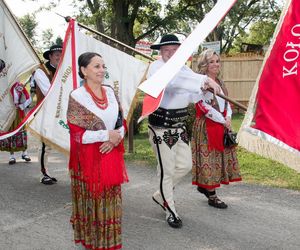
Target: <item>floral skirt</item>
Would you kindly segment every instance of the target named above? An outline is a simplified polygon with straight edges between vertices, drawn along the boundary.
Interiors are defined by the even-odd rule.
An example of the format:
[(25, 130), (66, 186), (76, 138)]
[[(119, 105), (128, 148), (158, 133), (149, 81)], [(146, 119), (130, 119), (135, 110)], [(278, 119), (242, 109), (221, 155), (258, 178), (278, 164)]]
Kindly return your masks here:
[[(85, 183), (76, 178), (71, 178), (72, 198), (72, 215), (70, 220), (74, 230), (74, 239), (76, 244), (81, 243), (86, 249), (101, 250), (105, 250), (122, 249), (121, 229), (122, 209), (121, 185), (105, 188), (99, 196), (95, 197), (88, 191)], [(70, 171), (71, 176), (74, 176), (73, 170)]]
[[(0, 151), (15, 152), (21, 151), (25, 151), (27, 148), (27, 133), (25, 129), (23, 127), (21, 130), (14, 135), (5, 139), (1, 140), (0, 141)], [(18, 111), (17, 112), (16, 119), (15, 119), (10, 128), (9, 131), (11, 131), (17, 128), (21, 121), (21, 118)]]
[(206, 126), (204, 117), (200, 118), (196, 118), (193, 126), (192, 135), (192, 157), (193, 161), (192, 174), (192, 184), (205, 188), (210, 189), (220, 187), (220, 184), (229, 184), (229, 182), (240, 181), (242, 180), (236, 151), (236, 147), (225, 148), (223, 152), (215, 150), (208, 150), (207, 139)]

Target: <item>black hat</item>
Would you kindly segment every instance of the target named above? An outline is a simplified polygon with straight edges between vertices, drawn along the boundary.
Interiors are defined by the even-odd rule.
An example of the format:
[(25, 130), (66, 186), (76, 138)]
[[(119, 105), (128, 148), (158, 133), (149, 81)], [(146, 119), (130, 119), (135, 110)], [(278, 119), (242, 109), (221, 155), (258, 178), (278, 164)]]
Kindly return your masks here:
[(49, 50), (48, 50), (43, 53), (43, 57), (47, 60), (51, 60), (49, 58), (49, 55), (53, 52), (58, 51), (62, 52), (62, 46), (60, 45), (52, 45)]
[(159, 44), (154, 44), (150, 46), (150, 48), (155, 50), (159, 50), (161, 46), (168, 45), (181, 45), (181, 43), (180, 43), (178, 38), (176, 38), (178, 37), (172, 34), (167, 34), (165, 35), (161, 38), (161, 39)]

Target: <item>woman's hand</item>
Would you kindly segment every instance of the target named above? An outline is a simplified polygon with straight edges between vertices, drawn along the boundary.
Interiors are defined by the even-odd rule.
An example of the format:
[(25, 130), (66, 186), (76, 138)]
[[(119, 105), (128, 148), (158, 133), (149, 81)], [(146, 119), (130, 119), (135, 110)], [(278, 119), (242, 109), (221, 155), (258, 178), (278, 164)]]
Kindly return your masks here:
[(231, 118), (229, 117), (225, 117), (225, 121), (224, 126), (229, 130), (231, 130)]
[(103, 142), (99, 148), (99, 151), (102, 153), (107, 153), (111, 152), (114, 147), (114, 145), (109, 141), (105, 141), (107, 142)]
[(221, 89), (220, 85), (214, 81), (214, 80), (209, 77), (208, 76), (204, 86), (204, 90), (207, 90), (205, 89), (209, 88), (213, 89), (215, 95), (218, 94), (220, 94), (222, 90)]
[(110, 142), (115, 146), (116, 146), (120, 143), (122, 139), (121, 134), (119, 130), (110, 130), (109, 133), (109, 142)]

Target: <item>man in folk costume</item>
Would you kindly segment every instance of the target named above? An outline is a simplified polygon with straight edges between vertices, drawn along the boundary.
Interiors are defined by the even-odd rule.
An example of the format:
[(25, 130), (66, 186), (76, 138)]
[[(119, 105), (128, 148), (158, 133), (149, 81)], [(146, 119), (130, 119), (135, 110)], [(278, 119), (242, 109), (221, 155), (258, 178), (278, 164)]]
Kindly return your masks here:
[[(62, 52), (62, 46), (58, 45), (53, 45), (48, 50), (43, 53), (43, 57), (48, 60), (45, 64), (45, 68), (41, 67), (37, 69), (34, 73), (33, 77), (36, 85), (36, 91), (37, 103), (40, 103), (46, 95), (51, 85), (52, 80), (56, 72), (60, 59)], [(48, 162), (48, 155), (51, 149), (51, 148), (43, 142), (39, 151), (39, 161), (41, 164), (41, 172), (42, 174), (41, 183), (49, 185), (53, 184), (57, 182), (56, 178), (49, 176), (47, 172)]]
[[(163, 91), (159, 98), (161, 97), (156, 108), (154, 108), (149, 116), (149, 140), (158, 160), (158, 171), (160, 175), (160, 189), (153, 194), (152, 199), (166, 211), (166, 220), (170, 227), (177, 228), (182, 227), (182, 222), (175, 208), (173, 194), (174, 188), (179, 182), (192, 168), (192, 159), (188, 136), (187, 132), (186, 121), (188, 117), (188, 112), (187, 108), (189, 103), (195, 103), (202, 99), (203, 95), (202, 90), (212, 87), (216, 93), (220, 93), (220, 87), (211, 79), (204, 75), (194, 73), (189, 67), (183, 66)], [(150, 49), (160, 50), (161, 58), (155, 61), (150, 65), (147, 77), (148, 78), (164, 65), (175, 53), (181, 44), (176, 36), (172, 34), (167, 34), (162, 37), (160, 43), (152, 45)], [(150, 103), (152, 97), (146, 95), (143, 104), (143, 114), (148, 102)]]

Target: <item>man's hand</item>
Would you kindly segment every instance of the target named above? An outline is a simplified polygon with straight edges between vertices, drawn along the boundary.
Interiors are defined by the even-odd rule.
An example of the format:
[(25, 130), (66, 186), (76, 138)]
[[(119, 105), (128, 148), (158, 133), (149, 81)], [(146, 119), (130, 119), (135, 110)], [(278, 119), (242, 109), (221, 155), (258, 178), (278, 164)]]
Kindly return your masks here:
[(209, 77), (208, 77), (205, 83), (205, 89), (209, 88), (213, 89), (215, 95), (218, 94), (220, 94), (222, 90), (221, 89), (220, 85), (215, 82), (214, 80)]

